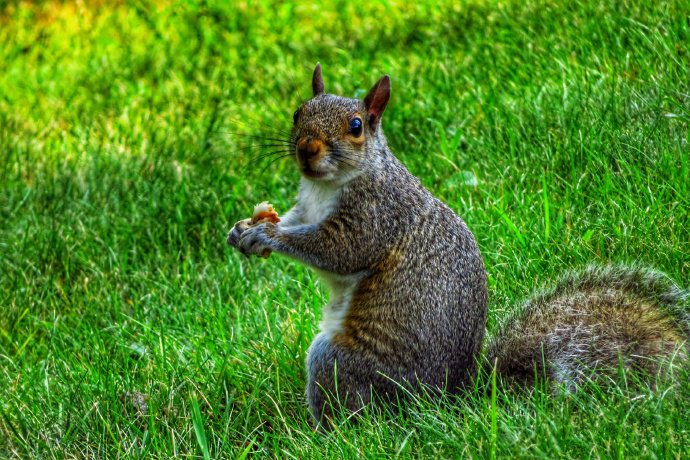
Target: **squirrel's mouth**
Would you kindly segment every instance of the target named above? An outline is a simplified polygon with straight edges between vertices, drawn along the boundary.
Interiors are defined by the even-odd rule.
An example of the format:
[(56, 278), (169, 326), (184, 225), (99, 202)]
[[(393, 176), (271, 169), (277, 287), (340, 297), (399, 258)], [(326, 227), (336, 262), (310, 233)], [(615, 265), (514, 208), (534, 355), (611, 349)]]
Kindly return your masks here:
[(307, 177), (316, 179), (324, 177), (326, 174), (325, 172), (317, 171), (313, 169), (308, 165), (303, 165), (301, 169), (302, 174)]

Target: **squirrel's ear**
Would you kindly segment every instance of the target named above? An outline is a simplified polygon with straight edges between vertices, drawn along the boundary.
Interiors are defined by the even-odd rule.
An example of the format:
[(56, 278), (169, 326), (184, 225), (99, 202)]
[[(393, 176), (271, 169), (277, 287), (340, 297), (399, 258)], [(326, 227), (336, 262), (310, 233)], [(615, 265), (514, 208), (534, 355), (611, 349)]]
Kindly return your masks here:
[(313, 73), (312, 80), (312, 88), (314, 97), (324, 93), (325, 90), (320, 63), (317, 63)]
[(374, 85), (365, 98), (364, 101), (368, 116), (368, 121), (371, 127), (375, 129), (377, 126), (389, 100), (390, 96), (390, 79), (388, 75), (385, 75)]

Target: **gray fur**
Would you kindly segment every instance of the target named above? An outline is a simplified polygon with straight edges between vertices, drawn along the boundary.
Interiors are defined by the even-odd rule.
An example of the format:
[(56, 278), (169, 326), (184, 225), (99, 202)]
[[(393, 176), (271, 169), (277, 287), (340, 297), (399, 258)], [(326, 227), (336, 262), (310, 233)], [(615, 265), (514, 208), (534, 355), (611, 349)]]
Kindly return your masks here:
[(509, 319), (489, 341), (485, 357), (490, 367), (495, 363), (498, 374), (505, 380), (531, 386), (536, 375), (558, 381), (571, 390), (584, 380), (612, 380), (621, 368), (643, 375), (654, 376), (664, 371), (669, 360), (685, 362), (688, 353), (686, 341), (690, 334), (690, 311), (688, 307), (688, 295), (664, 274), (651, 269), (638, 266), (615, 266), (603, 267), (591, 266), (582, 271), (567, 274), (552, 288), (533, 296)]
[[(401, 387), (414, 391), (422, 384), (429, 388), (455, 392), (474, 380), (484, 334), (488, 294), (483, 260), (474, 237), (461, 218), (436, 198), (392, 155), (379, 124), (390, 90), (388, 77), (381, 79), (367, 97), (368, 107), (363, 101), (319, 93), (323, 85), (318, 67), (314, 79), (315, 96), (299, 107), (292, 135), (293, 145), (307, 145), (311, 155), (295, 158), (304, 175), (298, 202), (279, 224), (250, 225), (240, 220), (228, 235), (228, 242), (247, 255), (262, 255), (266, 249), (289, 256), (318, 270), (334, 291), (327, 311), (334, 318), (312, 343), (307, 357), (307, 401), (316, 421), (332, 418), (337, 407), (356, 412), (371, 401), (372, 394), (394, 401)], [(490, 341), (485, 356), (504, 378), (527, 383), (543, 368), (548, 377), (574, 387), (585, 374), (622, 363), (627, 367), (655, 372), (661, 360), (680, 350), (685, 357), (684, 341), (690, 333), (684, 293), (663, 274), (635, 267), (593, 268), (563, 278), (555, 288), (532, 297)], [(348, 134), (348, 124), (355, 116), (364, 120), (363, 138)], [(305, 176), (305, 162), (312, 157), (319, 159), (309, 169), (323, 175), (316, 179)]]
[[(457, 391), (470, 381), (483, 337), (487, 303), (486, 275), (481, 255), (473, 235), (461, 219), (428, 191), (393, 155), (380, 128), (366, 125), (366, 108), (362, 101), (323, 94), (308, 100), (299, 110), (299, 121), (294, 130), (293, 138), (318, 137), (347, 157), (331, 182), (339, 189), (339, 200), (330, 215), (319, 223), (298, 225), (304, 212), (300, 201), (290, 213), (290, 220), (298, 223), (288, 227), (264, 223), (243, 231), (233, 229), (229, 242), (247, 254), (261, 254), (266, 248), (296, 259), (330, 276), (361, 275), (340, 333), (318, 335), (309, 351), (307, 397), (311, 411), (317, 420), (332, 416), (329, 398), (338, 400), (349, 410), (356, 411), (370, 401), (372, 391), (384, 398), (394, 399), (400, 386), (415, 387), (422, 383), (433, 388)], [(345, 131), (348, 119), (360, 114), (365, 121), (365, 141), (361, 146), (348, 141)]]

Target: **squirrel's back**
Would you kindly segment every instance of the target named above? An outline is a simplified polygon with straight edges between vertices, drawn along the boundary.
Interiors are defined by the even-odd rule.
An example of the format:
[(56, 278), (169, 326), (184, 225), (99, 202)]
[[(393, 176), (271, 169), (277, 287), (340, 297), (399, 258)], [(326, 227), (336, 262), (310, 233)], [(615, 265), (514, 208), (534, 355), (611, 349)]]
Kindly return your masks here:
[(650, 376), (658, 374), (670, 361), (679, 362), (687, 360), (688, 352), (686, 341), (690, 334), (690, 318), (687, 293), (678, 287), (667, 275), (647, 268), (619, 266), (599, 267), (591, 266), (580, 272), (574, 272), (562, 278), (555, 287), (529, 299), (516, 314), (509, 318), (489, 342), (486, 352), (487, 364), (496, 366), (497, 374), (506, 380), (531, 385), (536, 376), (552, 379), (571, 389), (583, 381), (613, 378), (620, 369)]

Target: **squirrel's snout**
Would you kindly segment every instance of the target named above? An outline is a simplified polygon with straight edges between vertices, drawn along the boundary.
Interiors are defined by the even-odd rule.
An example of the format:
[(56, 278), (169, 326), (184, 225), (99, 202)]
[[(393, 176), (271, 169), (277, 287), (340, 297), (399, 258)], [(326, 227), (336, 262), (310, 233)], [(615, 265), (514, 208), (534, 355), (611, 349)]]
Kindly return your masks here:
[(302, 138), (297, 141), (297, 153), (300, 160), (305, 163), (320, 159), (324, 155), (326, 148), (325, 143), (318, 139), (308, 138)]

